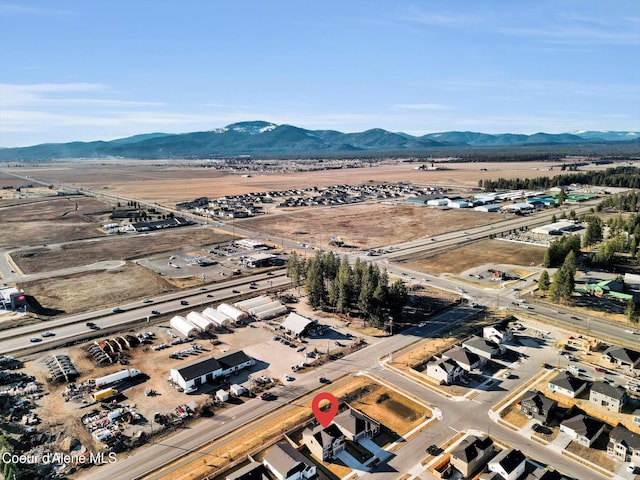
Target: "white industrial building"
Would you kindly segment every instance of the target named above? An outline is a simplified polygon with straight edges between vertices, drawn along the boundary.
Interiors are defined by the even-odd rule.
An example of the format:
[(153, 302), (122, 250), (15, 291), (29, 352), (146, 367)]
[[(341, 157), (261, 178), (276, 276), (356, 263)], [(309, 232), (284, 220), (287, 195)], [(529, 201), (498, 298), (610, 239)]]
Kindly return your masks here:
[(186, 319), (196, 326), (202, 331), (206, 331), (210, 330), (216, 326), (213, 321), (207, 318), (198, 312), (193, 311), (186, 315)]
[(527, 203), (514, 203), (512, 204), (501, 206), (501, 210), (512, 213), (526, 213), (533, 212), (535, 209), (534, 205)]
[(250, 313), (251, 308), (260, 306), (270, 302), (273, 300), (269, 296), (265, 295), (258, 296), (235, 303), (234, 306), (239, 309)]
[(447, 205), (452, 208), (468, 208), (472, 206), (472, 204), (466, 201), (460, 200), (449, 200)]
[(444, 206), (448, 205), (449, 201), (447, 198), (442, 198), (440, 199), (433, 199), (429, 200), (426, 202), (428, 206)]
[(233, 320), (216, 309), (209, 307), (202, 312), (202, 314), (216, 324), (216, 326), (221, 327), (225, 327), (232, 324)]
[(282, 327), (291, 335), (297, 337), (303, 336), (308, 334), (310, 327), (314, 324), (311, 320), (296, 313), (292, 311), (286, 318), (282, 324)]
[(240, 322), (248, 318), (248, 314), (231, 305), (226, 303), (221, 303), (217, 308), (218, 311), (223, 314), (230, 318), (235, 322)]
[(488, 213), (492, 213), (499, 212), (501, 207), (497, 204), (484, 204), (486, 205), (482, 205), (474, 207), (474, 211), (476, 211)]
[(198, 359), (176, 368), (170, 369), (170, 376), (171, 380), (186, 390), (192, 387), (198, 387), (203, 384), (212, 382), (220, 377), (232, 374), (242, 369), (250, 367), (254, 364), (254, 360), (246, 355), (242, 350), (229, 352), (221, 355)]
[(170, 321), (170, 327), (177, 331), (183, 336), (187, 337), (196, 335), (200, 333), (200, 329), (184, 317), (180, 316), (174, 316)]
[(582, 227), (574, 221), (564, 220), (534, 228), (531, 231), (531, 233), (541, 235), (561, 235), (566, 232), (576, 231)]
[(234, 306), (246, 312), (259, 320), (263, 320), (276, 317), (284, 314), (288, 312), (288, 308), (279, 301), (277, 300), (273, 300), (268, 296), (263, 295), (236, 303)]

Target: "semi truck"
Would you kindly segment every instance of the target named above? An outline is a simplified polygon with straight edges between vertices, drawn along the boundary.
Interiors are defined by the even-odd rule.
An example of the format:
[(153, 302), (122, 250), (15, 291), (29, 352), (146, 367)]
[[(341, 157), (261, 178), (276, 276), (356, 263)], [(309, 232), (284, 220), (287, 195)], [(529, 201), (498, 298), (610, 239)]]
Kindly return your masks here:
[(141, 374), (142, 372), (136, 369), (126, 369), (95, 379), (95, 384), (96, 388), (100, 388), (128, 378), (133, 378)]
[(118, 394), (119, 393), (117, 389), (112, 388), (108, 388), (102, 390), (96, 391), (93, 395), (94, 400), (97, 401), (105, 400), (114, 396)]

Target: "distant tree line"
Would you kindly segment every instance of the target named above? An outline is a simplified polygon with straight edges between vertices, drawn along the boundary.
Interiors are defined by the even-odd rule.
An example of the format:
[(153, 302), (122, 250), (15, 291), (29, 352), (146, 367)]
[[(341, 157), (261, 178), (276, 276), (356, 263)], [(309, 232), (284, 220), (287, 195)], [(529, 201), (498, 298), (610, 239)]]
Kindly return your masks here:
[(488, 179), (479, 181), (478, 185), (487, 191), (505, 190), (510, 189), (514, 190), (523, 189), (531, 190), (540, 189), (547, 189), (557, 186), (566, 186), (576, 183), (603, 186), (630, 188), (640, 188), (640, 169), (635, 167), (619, 166), (620, 167), (608, 168), (603, 171), (589, 171), (572, 173), (550, 177), (540, 177), (525, 179), (518, 178), (512, 179), (499, 178), (495, 180)]
[(309, 305), (314, 308), (330, 308), (340, 313), (347, 313), (354, 310), (359, 311), (360, 315), (369, 325), (383, 329), (388, 318), (396, 320), (400, 317), (402, 310), (408, 299), (406, 287), (402, 280), (397, 280), (390, 285), (386, 269), (380, 270), (379, 266), (356, 259), (352, 267), (346, 256), (340, 258), (332, 252), (320, 253), (306, 260), (293, 251), (287, 264), (287, 273), (295, 287), (304, 284)]

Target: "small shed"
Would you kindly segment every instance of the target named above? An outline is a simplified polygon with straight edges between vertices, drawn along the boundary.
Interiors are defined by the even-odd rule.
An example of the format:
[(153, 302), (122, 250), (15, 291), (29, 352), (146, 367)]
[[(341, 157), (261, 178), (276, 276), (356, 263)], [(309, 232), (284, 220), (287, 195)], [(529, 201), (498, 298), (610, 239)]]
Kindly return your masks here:
[(237, 384), (234, 384), (230, 386), (230, 393), (234, 396), (239, 396), (246, 392), (246, 388), (242, 386)]
[(220, 390), (217, 390), (215, 395), (218, 400), (222, 402), (225, 402), (229, 400), (229, 393), (226, 391), (222, 389), (218, 389)]

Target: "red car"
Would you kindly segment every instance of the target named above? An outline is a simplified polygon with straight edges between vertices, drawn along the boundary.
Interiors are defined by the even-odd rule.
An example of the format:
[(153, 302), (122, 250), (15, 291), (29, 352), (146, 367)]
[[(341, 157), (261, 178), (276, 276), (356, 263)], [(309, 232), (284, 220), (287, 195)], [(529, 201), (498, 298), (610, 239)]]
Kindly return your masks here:
[(607, 373), (607, 370), (603, 368), (599, 367), (597, 367), (594, 369), (598, 372), (603, 373)]

